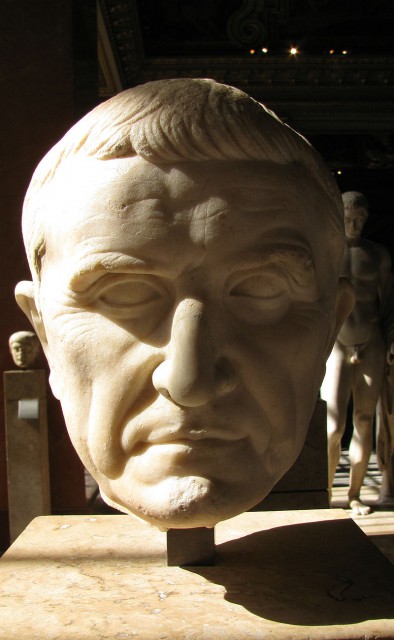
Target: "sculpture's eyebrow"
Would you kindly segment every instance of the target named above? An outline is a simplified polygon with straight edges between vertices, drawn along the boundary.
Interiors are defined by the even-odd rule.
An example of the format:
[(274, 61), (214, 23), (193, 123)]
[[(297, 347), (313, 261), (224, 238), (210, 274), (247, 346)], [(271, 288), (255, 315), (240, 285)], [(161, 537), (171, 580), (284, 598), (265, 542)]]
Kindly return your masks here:
[(240, 271), (246, 270), (274, 268), (278, 269), (299, 286), (302, 287), (316, 286), (316, 271), (311, 252), (307, 248), (293, 244), (278, 243), (273, 245), (269, 245), (255, 249), (247, 255), (238, 260), (236, 264), (236, 269)]
[(81, 292), (85, 291), (102, 276), (113, 273), (134, 273), (138, 274), (149, 273), (153, 274), (163, 272), (159, 265), (155, 265), (145, 260), (115, 252), (105, 252), (86, 256), (86, 258), (80, 260), (74, 267), (68, 281), (69, 288), (76, 292)]

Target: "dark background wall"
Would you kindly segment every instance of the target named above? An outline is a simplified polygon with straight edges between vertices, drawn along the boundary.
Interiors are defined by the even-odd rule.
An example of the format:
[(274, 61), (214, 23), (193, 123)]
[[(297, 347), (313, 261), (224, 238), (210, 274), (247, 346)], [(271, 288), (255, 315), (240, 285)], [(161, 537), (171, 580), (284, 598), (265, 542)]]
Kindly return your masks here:
[[(8, 338), (14, 331), (32, 328), (14, 301), (14, 287), (18, 281), (30, 278), (23, 247), (20, 226), (22, 202), (33, 171), (39, 160), (73, 123), (97, 101), (97, 69), (92, 71), (92, 63), (97, 66), (95, 42), (89, 44), (87, 38), (75, 39), (75, 23), (81, 24), (81, 6), (68, 0), (2, 0), (0, 7), (0, 94), (1, 102), (0, 151), (0, 269), (1, 277), (0, 300), (0, 369), (5, 370), (15, 368), (8, 350)], [(48, 415), (52, 506), (53, 512), (77, 512), (86, 508), (82, 466), (70, 443), (59, 405), (49, 392)], [(0, 396), (0, 548), (4, 548), (7, 540), (7, 491), (3, 391)], [(95, 18), (95, 2), (83, 2), (83, 8), (89, 21)], [(46, 365), (43, 357), (41, 363), (44, 369)]]

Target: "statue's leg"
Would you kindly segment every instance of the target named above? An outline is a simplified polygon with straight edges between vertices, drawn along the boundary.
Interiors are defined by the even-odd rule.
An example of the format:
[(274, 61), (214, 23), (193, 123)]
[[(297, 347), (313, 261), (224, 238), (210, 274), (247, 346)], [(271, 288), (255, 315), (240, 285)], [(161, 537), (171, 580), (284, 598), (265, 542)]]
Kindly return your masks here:
[(394, 510), (394, 392), (394, 367), (390, 366), (386, 364), (383, 386), (378, 405), (377, 414), (377, 455), (379, 467), (382, 473), (382, 477), (379, 500), (376, 506), (377, 508)]
[(360, 492), (367, 470), (373, 443), (373, 421), (377, 403), (382, 386), (385, 356), (383, 344), (379, 339), (369, 343), (362, 355), (361, 364), (354, 365), (355, 373), (353, 388), (353, 425), (354, 429), (349, 448), (350, 470), (350, 482), (348, 495), (350, 508), (357, 515), (367, 515), (372, 509), (368, 506), (363, 504), (360, 498)]
[(379, 501), (379, 505), (382, 510), (384, 506), (388, 510), (394, 510), (394, 455), (392, 452), (391, 455), (386, 466), (382, 471), (382, 478), (380, 494)]
[(350, 398), (352, 382), (353, 371), (352, 367), (347, 360), (347, 351), (338, 343), (336, 343), (326, 365), (326, 374), (321, 389), (321, 396), (327, 403), (327, 428), (328, 450), (328, 484), (330, 495), (337, 466), (339, 462), (341, 450), (341, 440), (345, 430), (346, 422), (347, 406)]

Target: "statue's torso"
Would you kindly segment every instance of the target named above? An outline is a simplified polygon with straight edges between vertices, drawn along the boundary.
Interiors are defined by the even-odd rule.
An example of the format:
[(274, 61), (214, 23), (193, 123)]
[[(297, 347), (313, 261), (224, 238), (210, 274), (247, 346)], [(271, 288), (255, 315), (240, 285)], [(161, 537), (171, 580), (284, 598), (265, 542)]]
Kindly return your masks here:
[(371, 337), (379, 328), (379, 302), (381, 254), (377, 244), (362, 240), (357, 246), (346, 246), (342, 268), (342, 275), (350, 279), (355, 289), (356, 299), (354, 309), (343, 325), (338, 336), (339, 342), (346, 346), (361, 345), (367, 343)]

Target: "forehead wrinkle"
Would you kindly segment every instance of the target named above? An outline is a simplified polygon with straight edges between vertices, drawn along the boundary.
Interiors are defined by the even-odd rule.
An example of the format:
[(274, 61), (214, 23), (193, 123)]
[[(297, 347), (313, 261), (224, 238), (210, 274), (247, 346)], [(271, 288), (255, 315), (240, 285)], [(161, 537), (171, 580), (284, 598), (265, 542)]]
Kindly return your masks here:
[[(291, 172), (286, 181), (286, 175), (281, 175), (280, 188), (276, 176), (262, 175), (251, 175), (246, 184), (242, 176), (237, 175), (232, 177), (230, 185), (224, 185), (221, 193), (231, 201), (233, 205), (243, 211), (257, 211), (267, 209), (274, 211), (289, 210), (293, 207), (298, 210), (306, 217), (314, 216), (316, 204), (320, 209), (327, 206), (327, 200), (318, 184), (307, 174), (302, 174)], [(315, 191), (317, 187), (319, 195), (319, 200), (317, 203)]]
[(189, 231), (191, 240), (200, 247), (207, 249), (209, 242), (212, 237), (217, 237), (217, 226), (215, 226), (215, 218), (218, 218), (217, 222), (220, 224), (220, 217), (228, 212), (230, 208), (226, 201), (219, 197), (208, 197), (202, 202), (196, 203), (190, 210)]
[(242, 211), (267, 211), (274, 212), (287, 211), (293, 208), (304, 211), (306, 207), (310, 208), (311, 204), (310, 199), (302, 194), (294, 190), (272, 188), (264, 184), (254, 188), (244, 187), (237, 188), (233, 186), (226, 188), (224, 192), (234, 205)]
[[(150, 184), (149, 191), (143, 199), (139, 197), (132, 202), (128, 210), (134, 212), (138, 215), (140, 206), (142, 205), (141, 218), (148, 220), (158, 220), (166, 222), (172, 222), (178, 219), (183, 220), (186, 208), (194, 212), (204, 201), (203, 194), (208, 178), (204, 176), (197, 181), (191, 179), (185, 174), (177, 168), (172, 167), (168, 173), (160, 181), (160, 196), (154, 197), (150, 197)], [(151, 203), (151, 211), (148, 209)]]
[(145, 198), (134, 200), (130, 203), (125, 203), (121, 205), (120, 209), (124, 209), (127, 215), (130, 213), (135, 215), (139, 213), (138, 208), (143, 204), (143, 212), (147, 217), (151, 218), (153, 213), (161, 213), (163, 209), (162, 204), (162, 199), (148, 196)]

